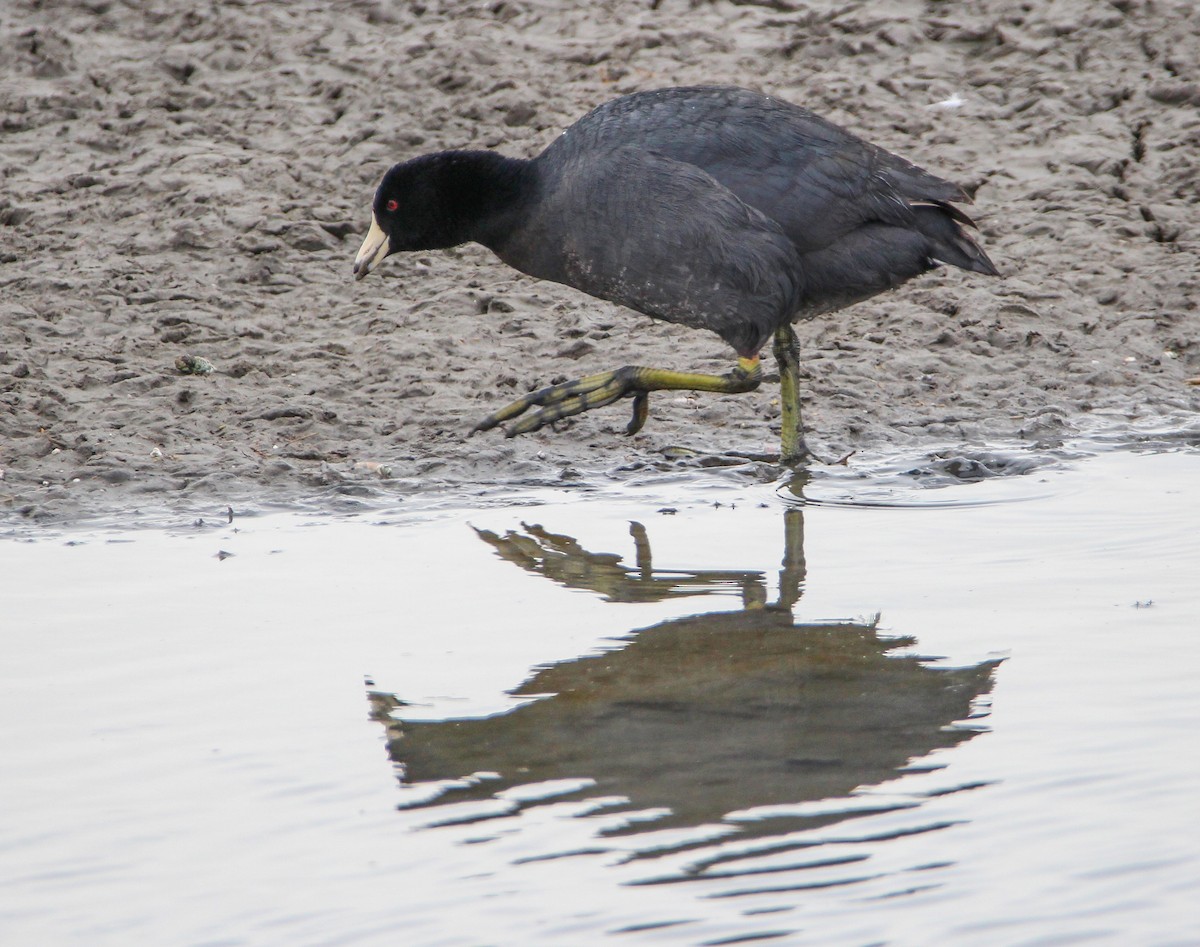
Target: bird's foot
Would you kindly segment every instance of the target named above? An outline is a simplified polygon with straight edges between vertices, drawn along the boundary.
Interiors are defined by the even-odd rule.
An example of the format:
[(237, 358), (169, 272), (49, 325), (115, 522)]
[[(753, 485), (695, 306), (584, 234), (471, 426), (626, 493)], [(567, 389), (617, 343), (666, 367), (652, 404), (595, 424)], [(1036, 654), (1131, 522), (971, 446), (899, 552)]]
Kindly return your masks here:
[(738, 393), (754, 390), (762, 380), (758, 358), (743, 358), (732, 372), (722, 376), (629, 366), (550, 386), (530, 393), (487, 416), (474, 427), (473, 432), (490, 430), (535, 408), (539, 409), (504, 429), (508, 437), (535, 431), (558, 420), (580, 414), (590, 409), (607, 405), (628, 396), (633, 398), (633, 413), (625, 433), (630, 436), (640, 431), (648, 416), (648, 395), (654, 390), (694, 390), (724, 393)]
[(531, 408), (540, 408), (506, 428), (504, 433), (509, 437), (532, 432), (561, 419), (579, 414), (590, 409), (610, 404), (630, 394), (635, 395), (634, 416), (626, 430), (630, 435), (640, 429), (648, 412), (648, 393), (638, 389), (634, 374), (639, 370), (631, 365), (617, 370), (600, 373), (546, 387), (528, 394), (482, 419), (473, 430), (486, 431), (523, 414)]
[(785, 433), (784, 442), (782, 446), (779, 461), (780, 465), (794, 468), (807, 465), (808, 462), (813, 461), (821, 462), (819, 458), (810, 450), (802, 433), (794, 440), (789, 443)]

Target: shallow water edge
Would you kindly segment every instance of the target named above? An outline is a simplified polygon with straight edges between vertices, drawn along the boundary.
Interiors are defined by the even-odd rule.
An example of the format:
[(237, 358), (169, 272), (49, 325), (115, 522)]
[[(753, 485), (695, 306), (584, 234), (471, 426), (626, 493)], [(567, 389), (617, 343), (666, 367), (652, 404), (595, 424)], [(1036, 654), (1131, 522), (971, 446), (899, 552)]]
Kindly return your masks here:
[(778, 484), (664, 481), (662, 489), (544, 490), (466, 508), (260, 515), (166, 529), (73, 531), (0, 543), (10, 646), (0, 685), (4, 804), (21, 828), (0, 841), (0, 918), (17, 943), (265, 943), (424, 944), (635, 942), (706, 944), (769, 937), (796, 944), (1023, 942), (1172, 943), (1188, 936), (1200, 866), (1188, 834), (1197, 774), (1191, 743), (1200, 712), (1195, 692), (1200, 515), (1189, 498), (1200, 455), (1116, 451), (933, 490), (908, 477), (813, 479), (801, 500)]

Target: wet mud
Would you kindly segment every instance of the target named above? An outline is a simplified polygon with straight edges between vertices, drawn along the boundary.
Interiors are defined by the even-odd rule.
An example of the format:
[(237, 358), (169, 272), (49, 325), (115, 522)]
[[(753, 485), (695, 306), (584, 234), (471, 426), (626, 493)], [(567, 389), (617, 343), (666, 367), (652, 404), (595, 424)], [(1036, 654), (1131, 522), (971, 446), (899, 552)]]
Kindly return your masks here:
[(479, 418), (532, 387), (630, 363), (724, 373), (733, 356), (716, 337), (668, 325), (509, 270), (478, 246), (395, 258), (357, 285), (350, 272), (379, 176), (395, 161), (445, 147), (483, 147), (532, 156), (589, 107), (625, 92), (677, 84), (732, 82), (805, 105), (969, 189), (984, 246), (1004, 274), (997, 280), (945, 269), (849, 310), (800, 326), (806, 423), (822, 456), (921, 445), (1003, 443), (1049, 447), (1078, 436), (1132, 437), (1149, 429), (1195, 440), (1200, 391), (1184, 382), (1200, 374), (1200, 246), (1194, 229), (1200, 197), (1200, 13), (1188, 2), (885, 3), (565, 3), (548, 0), (220, 3), (13, 0), (0, 16), (0, 517), (72, 519), (102, 510), (296, 503), (332, 493), (400, 496), (422, 488), (624, 476), (623, 471), (698, 464), (708, 456), (778, 450), (778, 390), (772, 378), (752, 395), (659, 395), (642, 434), (623, 437), (628, 411), (617, 405), (523, 438), (466, 434)]

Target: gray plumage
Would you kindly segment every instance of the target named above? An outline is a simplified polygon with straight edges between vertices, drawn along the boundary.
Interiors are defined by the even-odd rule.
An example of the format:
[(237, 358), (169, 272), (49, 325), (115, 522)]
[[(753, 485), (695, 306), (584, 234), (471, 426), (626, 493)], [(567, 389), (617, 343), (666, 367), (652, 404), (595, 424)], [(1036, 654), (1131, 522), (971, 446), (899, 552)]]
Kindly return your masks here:
[(883, 292), (943, 262), (993, 276), (998, 271), (963, 228), (972, 222), (950, 202), (970, 202), (963, 190), (795, 105), (743, 89), (699, 86), (637, 93), (602, 104), (570, 127), (536, 158), (526, 162), (486, 152), (444, 152), (397, 165), (385, 176), (374, 201), (376, 218), (389, 237), (389, 252), (449, 246), (472, 239), (492, 249), (504, 262), (530, 275), (563, 283), (660, 319), (717, 332), (742, 356), (755, 356), (773, 332), (786, 323), (827, 313)]

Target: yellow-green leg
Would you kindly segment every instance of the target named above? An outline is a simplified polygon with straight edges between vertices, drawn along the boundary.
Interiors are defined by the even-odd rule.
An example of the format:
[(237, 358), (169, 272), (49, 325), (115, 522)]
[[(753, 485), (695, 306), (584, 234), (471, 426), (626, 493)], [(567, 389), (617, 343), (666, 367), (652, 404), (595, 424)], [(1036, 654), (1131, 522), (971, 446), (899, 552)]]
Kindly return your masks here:
[(780, 379), (781, 428), (781, 464), (792, 466), (798, 465), (812, 456), (806, 444), (802, 419), (799, 392), (799, 342), (790, 323), (777, 328), (774, 337), (773, 353), (778, 363)]
[(801, 508), (795, 507), (784, 510), (785, 549), (779, 576), (780, 604), (790, 609), (797, 604), (801, 597), (806, 576), (806, 562), (804, 550), (804, 533), (803, 512)]
[(628, 396), (633, 397), (633, 416), (625, 432), (631, 435), (639, 431), (648, 416), (648, 393), (659, 390), (689, 390), (731, 394), (748, 392), (758, 387), (761, 381), (761, 365), (758, 357), (739, 358), (736, 368), (724, 375), (680, 372), (663, 369), (630, 366), (547, 387), (529, 394), (487, 416), (475, 426), (474, 431), (489, 430), (536, 407), (541, 409), (505, 428), (508, 437), (535, 431), (558, 420), (609, 404)]

